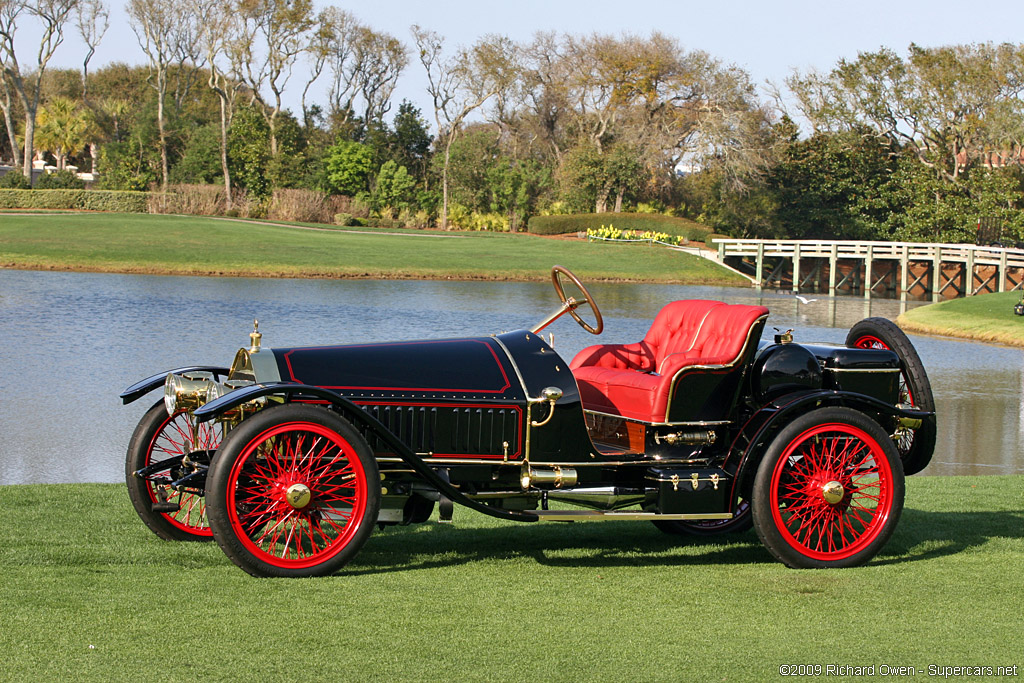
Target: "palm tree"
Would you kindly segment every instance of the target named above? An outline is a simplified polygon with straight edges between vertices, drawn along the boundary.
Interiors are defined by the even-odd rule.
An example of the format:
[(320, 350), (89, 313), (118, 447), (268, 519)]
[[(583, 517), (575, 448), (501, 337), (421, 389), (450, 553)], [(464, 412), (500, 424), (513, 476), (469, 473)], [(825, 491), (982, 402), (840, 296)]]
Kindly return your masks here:
[(79, 108), (78, 103), (69, 98), (59, 96), (51, 99), (39, 112), (35, 143), (38, 150), (50, 152), (56, 157), (58, 170), (63, 170), (68, 155), (83, 148), (86, 143), (86, 133), (89, 126), (87, 114)]

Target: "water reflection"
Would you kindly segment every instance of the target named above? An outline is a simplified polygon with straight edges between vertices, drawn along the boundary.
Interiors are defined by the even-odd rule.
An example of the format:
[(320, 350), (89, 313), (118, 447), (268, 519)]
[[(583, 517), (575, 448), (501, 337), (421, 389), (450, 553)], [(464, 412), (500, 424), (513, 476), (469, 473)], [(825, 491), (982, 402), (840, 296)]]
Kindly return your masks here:
[[(239, 346), (247, 345), (252, 319), (259, 317), (266, 347), (474, 335), (529, 327), (553, 309), (557, 303), (549, 281), (530, 283), (223, 279), (0, 271), (0, 484), (47, 482), (113, 482), (122, 479), (124, 453), (134, 425), (150, 403), (148, 398), (123, 408), (117, 398), (119, 391), (141, 377), (176, 366), (195, 363), (228, 364)], [(938, 448), (926, 474), (1023, 473), (1024, 411), (1021, 400), (1024, 353), (1020, 350), (914, 336), (913, 340), (928, 369), (940, 413)], [(796, 340), (842, 342), (849, 327), (868, 315), (895, 318), (907, 302), (817, 295), (819, 300), (804, 305), (789, 294), (749, 289), (658, 285), (597, 284), (589, 286), (607, 321), (601, 342), (628, 342), (640, 339), (663, 304), (678, 298), (709, 298), (768, 306), (772, 312), (768, 328), (795, 328)], [(550, 326), (558, 352), (568, 358), (598, 340), (567, 319)]]

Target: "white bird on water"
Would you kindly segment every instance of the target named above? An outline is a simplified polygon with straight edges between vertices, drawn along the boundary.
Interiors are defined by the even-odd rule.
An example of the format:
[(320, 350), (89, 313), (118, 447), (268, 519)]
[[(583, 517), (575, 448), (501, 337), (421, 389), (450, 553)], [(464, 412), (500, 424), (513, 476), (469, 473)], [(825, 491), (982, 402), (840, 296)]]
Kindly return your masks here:
[(815, 298), (813, 299), (809, 299), (800, 295), (794, 295), (799, 302), (803, 304), (808, 304), (812, 302), (819, 301)]

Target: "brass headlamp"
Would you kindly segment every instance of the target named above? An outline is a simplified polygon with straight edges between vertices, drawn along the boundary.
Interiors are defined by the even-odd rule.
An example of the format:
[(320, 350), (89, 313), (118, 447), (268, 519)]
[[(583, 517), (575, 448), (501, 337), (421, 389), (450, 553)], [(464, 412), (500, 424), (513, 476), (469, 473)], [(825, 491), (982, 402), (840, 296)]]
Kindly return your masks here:
[(172, 373), (168, 375), (164, 385), (164, 404), (169, 415), (173, 415), (182, 410), (191, 410), (199, 407), (205, 403), (211, 386), (217, 384), (213, 380), (213, 373), (206, 371), (196, 371), (177, 375)]

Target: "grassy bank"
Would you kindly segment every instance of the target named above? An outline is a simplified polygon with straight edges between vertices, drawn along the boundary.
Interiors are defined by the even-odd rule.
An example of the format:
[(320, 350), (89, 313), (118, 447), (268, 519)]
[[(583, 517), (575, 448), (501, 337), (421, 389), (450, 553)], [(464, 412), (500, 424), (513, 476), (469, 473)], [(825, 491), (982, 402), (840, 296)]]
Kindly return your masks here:
[(640, 281), (744, 285), (745, 280), (708, 261), (667, 249), (633, 245), (615, 246), (496, 233), (441, 233), (409, 230), (403, 231), (307, 230), (262, 223), (251, 223), (196, 217), (118, 214), (96, 214), (36, 216), (0, 214), (0, 267), (161, 274), (252, 276), (536, 280), (558, 262), (593, 280)]
[(910, 478), (904, 517), (886, 549), (868, 567), (831, 571), (794, 571), (772, 561), (753, 533), (713, 540), (671, 538), (645, 523), (516, 525), (457, 509), (454, 527), (431, 524), (375, 533), (356, 560), (336, 577), (305, 580), (256, 580), (232, 565), (214, 544), (163, 543), (144, 528), (119, 485), (0, 486), (0, 646), (4, 654), (2, 680), (282, 680), (296, 678), (315, 680), (679, 680), (740, 681), (777, 678), (780, 664), (881, 666), (1024, 665), (1019, 609), (1020, 576), (1024, 573), (1024, 476), (996, 477)]
[(1024, 347), (1024, 317), (1014, 315), (1013, 307), (1021, 298), (1020, 292), (1005, 292), (955, 299), (912, 309), (899, 316), (896, 322), (907, 331), (956, 337), (988, 342), (993, 342)]

